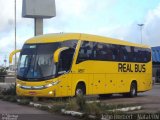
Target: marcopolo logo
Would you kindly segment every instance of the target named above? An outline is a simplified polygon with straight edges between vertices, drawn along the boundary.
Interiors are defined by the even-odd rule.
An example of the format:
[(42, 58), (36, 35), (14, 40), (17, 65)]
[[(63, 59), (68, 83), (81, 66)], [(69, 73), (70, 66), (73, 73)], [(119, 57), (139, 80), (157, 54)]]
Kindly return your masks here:
[(145, 64), (132, 64), (122, 63), (118, 63), (118, 72), (146, 72), (146, 68)]

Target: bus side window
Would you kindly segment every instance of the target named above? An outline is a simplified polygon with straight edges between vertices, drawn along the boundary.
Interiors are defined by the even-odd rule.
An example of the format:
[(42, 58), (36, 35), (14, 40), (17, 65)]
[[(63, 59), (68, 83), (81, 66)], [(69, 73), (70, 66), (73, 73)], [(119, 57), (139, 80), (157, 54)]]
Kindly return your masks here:
[(94, 60), (106, 61), (110, 61), (113, 60), (112, 56), (112, 52), (111, 48), (109, 44), (101, 43), (96, 43), (96, 44), (93, 49), (94, 53)]
[(134, 49), (136, 60), (136, 62), (147, 62), (146, 54), (145, 53), (145, 49), (143, 48), (135, 47)]
[(144, 50), (142, 47), (141, 52), (141, 59), (142, 57), (141, 62), (146, 62), (146, 61), (145, 48)]
[(88, 60), (92, 60), (93, 59), (92, 55), (93, 57), (92, 53), (93, 54), (92, 50), (93, 52), (93, 42), (85, 41), (84, 40), (81, 44), (81, 45), (78, 56), (76, 64), (77, 63), (78, 63)]
[(133, 62), (140, 62), (140, 58), (141, 60), (140, 55), (140, 50), (136, 47), (134, 47), (134, 53), (135, 61)]
[(103, 45), (101, 43), (97, 43), (96, 48), (95, 46), (96, 54), (96, 60), (102, 60), (103, 58), (103, 53), (102, 48), (103, 50)]
[(106, 54), (107, 59), (105, 59), (111, 61), (114, 60), (113, 51), (112, 53), (111, 46), (109, 44), (107, 47), (106, 45), (107, 56)]
[(118, 52), (117, 45), (112, 44), (111, 46), (112, 52), (113, 56), (112, 54), (112, 58), (114, 61), (118, 61)]
[(117, 45), (117, 50), (118, 54), (117, 52), (118, 58), (117, 56), (118, 60), (119, 61), (124, 62), (125, 60), (124, 49), (123, 51), (124, 47), (123, 49), (124, 46), (120, 45)]
[(134, 47), (131, 47), (131, 53), (129, 55), (131, 63), (132, 62), (136, 62), (136, 60), (135, 51), (133, 50), (135, 50)]
[(129, 46), (125, 46), (123, 47), (124, 57), (124, 61), (127, 62), (129, 61), (129, 54), (131, 51)]

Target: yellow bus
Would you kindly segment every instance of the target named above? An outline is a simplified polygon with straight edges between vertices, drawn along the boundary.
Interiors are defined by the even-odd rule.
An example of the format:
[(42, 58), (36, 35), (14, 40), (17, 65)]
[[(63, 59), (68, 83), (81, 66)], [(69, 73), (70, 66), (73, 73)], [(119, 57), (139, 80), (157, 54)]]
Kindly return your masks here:
[(16, 91), (18, 96), (26, 96), (49, 97), (60, 97), (75, 96), (80, 94), (87, 95), (92, 95), (109, 96), (115, 93), (126, 95), (132, 97), (136, 96), (138, 92), (143, 92), (152, 89), (152, 69), (151, 50), (148, 46), (142, 45), (105, 37), (93, 35), (76, 33), (67, 33), (65, 34), (51, 34), (39, 36), (30, 39), (26, 41), (22, 49), (20, 50), (13, 51), (10, 56), (10, 62), (13, 60), (11, 59), (15, 53), (20, 51), (20, 54), (17, 71), (16, 87)]

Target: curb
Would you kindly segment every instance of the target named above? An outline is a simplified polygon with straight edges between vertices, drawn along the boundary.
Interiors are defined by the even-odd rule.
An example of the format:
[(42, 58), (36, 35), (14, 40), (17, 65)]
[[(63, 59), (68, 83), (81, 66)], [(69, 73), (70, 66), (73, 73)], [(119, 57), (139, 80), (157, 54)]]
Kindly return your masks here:
[[(35, 102), (30, 102), (29, 105), (35, 107), (42, 107), (42, 104), (34, 103)], [(48, 107), (48, 106), (47, 105), (47, 107)]]
[[(74, 111), (69, 110), (61, 109), (61, 113), (65, 115), (70, 115), (74, 117), (82, 117), (86, 114), (85, 113)], [(109, 110), (110, 112), (114, 112), (118, 111), (125, 112), (133, 111), (142, 109), (142, 106), (135, 106), (133, 107), (129, 107), (118, 109)], [(30, 102), (29, 101), (29, 105), (37, 108), (40, 107), (45, 106), (46, 108), (47, 106), (49, 110), (50, 108), (51, 110), (52, 106), (44, 105), (38, 103)], [(92, 119), (96, 119), (96, 116), (92, 115), (88, 115), (88, 118)], [(18, 99), (17, 98), (17, 102), (20, 102), (22, 100)], [(103, 118), (100, 119), (103, 120)], [(98, 100), (97, 102), (99, 102)]]
[(62, 108), (61, 112), (66, 115), (77, 116), (81, 117), (85, 114), (80, 112), (75, 111), (71, 111), (63, 109)]
[(113, 112), (117, 111), (126, 112), (130, 111), (141, 110), (142, 108), (142, 106), (136, 106), (132, 107), (128, 107), (119, 109), (109, 110), (109, 111)]

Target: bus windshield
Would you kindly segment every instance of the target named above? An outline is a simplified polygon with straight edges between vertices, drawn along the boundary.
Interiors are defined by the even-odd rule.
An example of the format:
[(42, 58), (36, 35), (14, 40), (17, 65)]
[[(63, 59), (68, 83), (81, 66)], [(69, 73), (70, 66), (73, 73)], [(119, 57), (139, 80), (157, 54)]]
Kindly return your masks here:
[(44, 44), (28, 44), (24, 45), (21, 53), (20, 56), (18, 64), (17, 76), (19, 79), (28, 80), (40, 80), (54, 77), (56, 72), (56, 68), (55, 64), (53, 60), (53, 54), (58, 48), (60, 44), (57, 42), (58, 43)]

